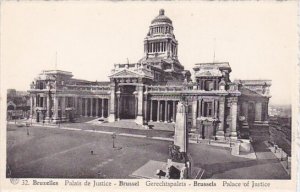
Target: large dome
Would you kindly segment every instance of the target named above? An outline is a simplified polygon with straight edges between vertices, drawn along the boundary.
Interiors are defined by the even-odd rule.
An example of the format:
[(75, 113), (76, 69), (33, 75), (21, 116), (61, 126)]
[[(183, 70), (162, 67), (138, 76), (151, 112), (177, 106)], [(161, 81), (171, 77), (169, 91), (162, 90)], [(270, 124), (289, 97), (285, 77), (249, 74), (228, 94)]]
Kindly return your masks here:
[(171, 18), (170, 20), (167, 16), (164, 15), (164, 9), (160, 9), (159, 14), (157, 17), (152, 20), (151, 24), (157, 23), (161, 23), (163, 22), (172, 24)]

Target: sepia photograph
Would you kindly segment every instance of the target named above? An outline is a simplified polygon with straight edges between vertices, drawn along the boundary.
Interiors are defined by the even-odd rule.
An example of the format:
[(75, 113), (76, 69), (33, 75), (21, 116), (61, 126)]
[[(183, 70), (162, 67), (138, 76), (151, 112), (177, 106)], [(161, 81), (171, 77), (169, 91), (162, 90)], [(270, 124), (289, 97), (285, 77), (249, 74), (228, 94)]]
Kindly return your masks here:
[[(5, 178), (17, 183), (21, 178), (46, 179), (47, 184), (37, 180), (21, 180), (23, 185), (57, 185), (55, 179), (80, 179), (63, 181), (63, 186), (83, 186), (81, 179), (94, 179), (91, 185), (111, 185), (106, 179), (127, 179), (117, 181), (117, 186), (140, 186), (141, 179), (146, 179), (146, 186), (158, 186), (153, 179), (194, 180), (189, 186), (215, 185), (214, 180), (223, 180), (221, 187), (236, 186), (234, 180), (251, 179), (250, 187), (271, 187), (265, 180), (292, 181), (297, 167), (294, 151), (295, 111), (296, 81), (298, 40), (297, 31), (297, 3), (293, 1), (283, 2), (230, 2), (200, 1), (180, 2), (66, 1), (39, 1), (25, 2), (14, 1), (1, 3), (1, 66), (2, 122), (1, 134), (5, 148)], [(207, 179), (210, 183), (203, 183)]]

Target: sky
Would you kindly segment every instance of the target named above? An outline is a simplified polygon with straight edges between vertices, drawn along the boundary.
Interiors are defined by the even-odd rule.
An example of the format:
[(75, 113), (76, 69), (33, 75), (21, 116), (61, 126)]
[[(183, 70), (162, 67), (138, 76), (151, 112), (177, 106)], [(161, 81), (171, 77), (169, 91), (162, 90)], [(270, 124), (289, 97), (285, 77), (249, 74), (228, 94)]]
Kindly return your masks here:
[(272, 97), (269, 101), (274, 104), (290, 104), (292, 96), (295, 92), (297, 57), (297, 1), (279, 2), (263, 2), (252, 1), (244, 2), (194, 1), (180, 2), (176, 1), (168, 2), (150, 2), (70, 1), (42, 1), (8, 2), (2, 2), (1, 9), (1, 86), (3, 90), (9, 88), (14, 88), (18, 90), (28, 90), (31, 82), (42, 70), (57, 69), (71, 71), (75, 78), (97, 81), (107, 81), (115, 63), (127, 63), (127, 59), (133, 64), (143, 57), (143, 40), (147, 33), (152, 19), (158, 15), (159, 9), (165, 9), (165, 14), (173, 21), (174, 33), (179, 44), (178, 49), (178, 57), (183, 66), (193, 74), (192, 68), (196, 63), (217, 61), (222, 62), (229, 62), (232, 69), (231, 80), (238, 79), (272, 79), (271, 93)]

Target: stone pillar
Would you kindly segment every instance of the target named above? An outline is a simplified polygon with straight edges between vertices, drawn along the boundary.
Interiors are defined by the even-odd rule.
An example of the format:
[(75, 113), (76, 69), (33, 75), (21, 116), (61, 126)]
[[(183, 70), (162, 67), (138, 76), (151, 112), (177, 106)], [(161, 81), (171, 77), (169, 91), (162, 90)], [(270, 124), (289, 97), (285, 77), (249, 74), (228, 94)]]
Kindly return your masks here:
[(33, 97), (33, 110), (32, 108), (33, 112), (32, 110), (33, 114), (33, 117), (37, 116), (36, 115), (36, 109), (35, 109), (37, 106), (37, 98), (35, 94)]
[(47, 119), (50, 123), (51, 108), (50, 103), (50, 99), (49, 95), (45, 98), (47, 99), (46, 104), (47, 104), (46, 109), (47, 110), (46, 113), (46, 121)]
[(43, 108), (46, 108), (47, 110), (47, 97), (43, 97)]
[(54, 104), (53, 102), (54, 106), (53, 117), (53, 122), (55, 123), (59, 121), (58, 112), (58, 97), (56, 96), (54, 96)]
[(90, 98), (90, 117), (93, 117), (93, 98)]
[(107, 116), (105, 117), (108, 117), (110, 113), (110, 99), (107, 99), (107, 106), (106, 104), (107, 109), (106, 107), (107, 112)]
[(101, 102), (101, 117), (104, 118), (104, 99), (102, 97)]
[(148, 97), (147, 93), (144, 93), (144, 121), (147, 122), (148, 122), (148, 100), (147, 95)]
[(61, 98), (61, 109), (62, 117), (62, 121), (65, 121), (66, 117), (66, 113), (65, 109), (66, 105), (66, 98), (67, 97), (63, 96)]
[(99, 109), (99, 98), (96, 98), (96, 112), (95, 110), (96, 113), (95, 114), (97, 118), (99, 115), (98, 113)]
[(80, 96), (78, 99), (78, 106), (77, 104), (78, 111), (78, 113), (81, 117), (82, 115), (82, 99)]
[(262, 103), (260, 102), (256, 102), (255, 107), (255, 122), (259, 122), (262, 121)]
[(170, 122), (171, 122), (170, 113), (171, 109), (170, 111), (171, 107), (171, 105), (169, 102), (168, 104), (167, 107), (168, 105), (167, 110), (167, 121)]
[(177, 121), (176, 120), (176, 101), (173, 101), (173, 122)]
[(268, 105), (268, 100), (265, 104), (266, 110), (266, 114), (265, 119), (266, 117), (265, 121), (268, 121), (269, 119), (269, 112), (268, 114), (269, 110)]
[(219, 103), (218, 100), (214, 100), (214, 116), (217, 120), (218, 116), (218, 107)]
[(248, 102), (244, 101), (242, 104), (242, 113), (245, 118), (245, 121), (249, 120), (248, 119)]
[(138, 102), (137, 109), (137, 116), (135, 122), (138, 124), (142, 125), (143, 123), (143, 87), (144, 86), (141, 85), (137, 86), (137, 98)]
[(167, 123), (168, 121), (167, 116), (168, 112), (167, 108), (168, 110), (168, 103), (166, 99), (165, 101), (165, 111), (164, 118), (164, 122)]
[(154, 121), (153, 120), (153, 116), (152, 118), (153, 112), (153, 100), (150, 100), (150, 122)]
[(30, 97), (30, 118), (33, 118), (34, 102), (34, 99), (32, 95)]
[(229, 136), (233, 139), (237, 139), (237, 114), (238, 116), (237, 111), (237, 98), (233, 98), (231, 108), (231, 120), (232, 118), (231, 127), (231, 133), (230, 135), (232, 136)]
[(198, 100), (198, 117), (201, 117), (202, 116), (201, 112), (202, 114), (202, 99)]
[(117, 95), (117, 120), (120, 120), (120, 116), (121, 104), (121, 96), (119, 95)]
[(110, 122), (114, 122), (115, 120), (115, 87), (113, 84), (110, 88), (110, 95), (109, 110), (109, 114), (108, 121)]
[(179, 151), (182, 152), (187, 152), (188, 144), (187, 136), (186, 121), (186, 116), (187, 110), (184, 104), (180, 101), (178, 103), (176, 115), (177, 115), (177, 120), (175, 126), (174, 141), (174, 145), (175, 145), (180, 147)]
[(160, 120), (160, 100), (157, 100), (157, 122), (161, 121)]
[(84, 98), (85, 102), (85, 117), (89, 116), (88, 115), (87, 111), (88, 113), (88, 98)]
[(219, 100), (219, 118), (218, 118), (220, 122), (219, 123), (216, 134), (217, 139), (224, 139), (224, 128), (225, 122), (224, 124), (225, 118), (225, 98), (223, 97), (222, 96)]
[(196, 128), (197, 113), (197, 100), (193, 100), (195, 101), (192, 101), (192, 128)]
[(204, 101), (202, 101), (201, 104), (201, 115), (202, 115), (206, 114), (204, 112)]
[(81, 117), (82, 115), (82, 98), (78, 98), (78, 113)]
[(77, 118), (78, 113), (79, 109), (78, 111), (78, 97), (76, 96), (74, 96), (74, 107), (76, 116)]

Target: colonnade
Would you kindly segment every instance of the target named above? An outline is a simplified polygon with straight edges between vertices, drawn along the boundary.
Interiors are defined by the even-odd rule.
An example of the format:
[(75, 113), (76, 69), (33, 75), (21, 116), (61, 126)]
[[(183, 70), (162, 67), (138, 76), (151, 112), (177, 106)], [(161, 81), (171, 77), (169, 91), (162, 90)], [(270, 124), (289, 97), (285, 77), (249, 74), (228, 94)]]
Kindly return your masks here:
[(108, 108), (109, 103), (109, 99), (105, 98), (80, 98), (81, 101), (79, 105), (79, 112), (80, 116), (91, 117), (100, 117), (105, 118), (103, 117), (108, 117), (109, 111), (108, 112), (109, 106)]
[(37, 123), (43, 120), (56, 122), (68, 120), (76, 118), (78, 116), (100, 117), (105, 118), (103, 117), (108, 117), (109, 111), (109, 99), (105, 98), (84, 98), (77, 96), (63, 96), (52, 94), (54, 95), (37, 95), (39, 94), (30, 96), (30, 107), (31, 105), (30, 113), (30, 117), (36, 119)]
[(149, 100), (150, 104), (150, 109), (149, 121), (151, 122), (155, 120), (158, 122), (163, 122), (161, 121), (168, 122), (175, 122), (176, 120), (176, 110), (178, 102), (179, 101), (173, 100)]
[(244, 116), (246, 121), (251, 120), (249, 121), (260, 122), (267, 121), (268, 119), (268, 102), (258, 101), (242, 101), (241, 104), (241, 112), (243, 116)]

